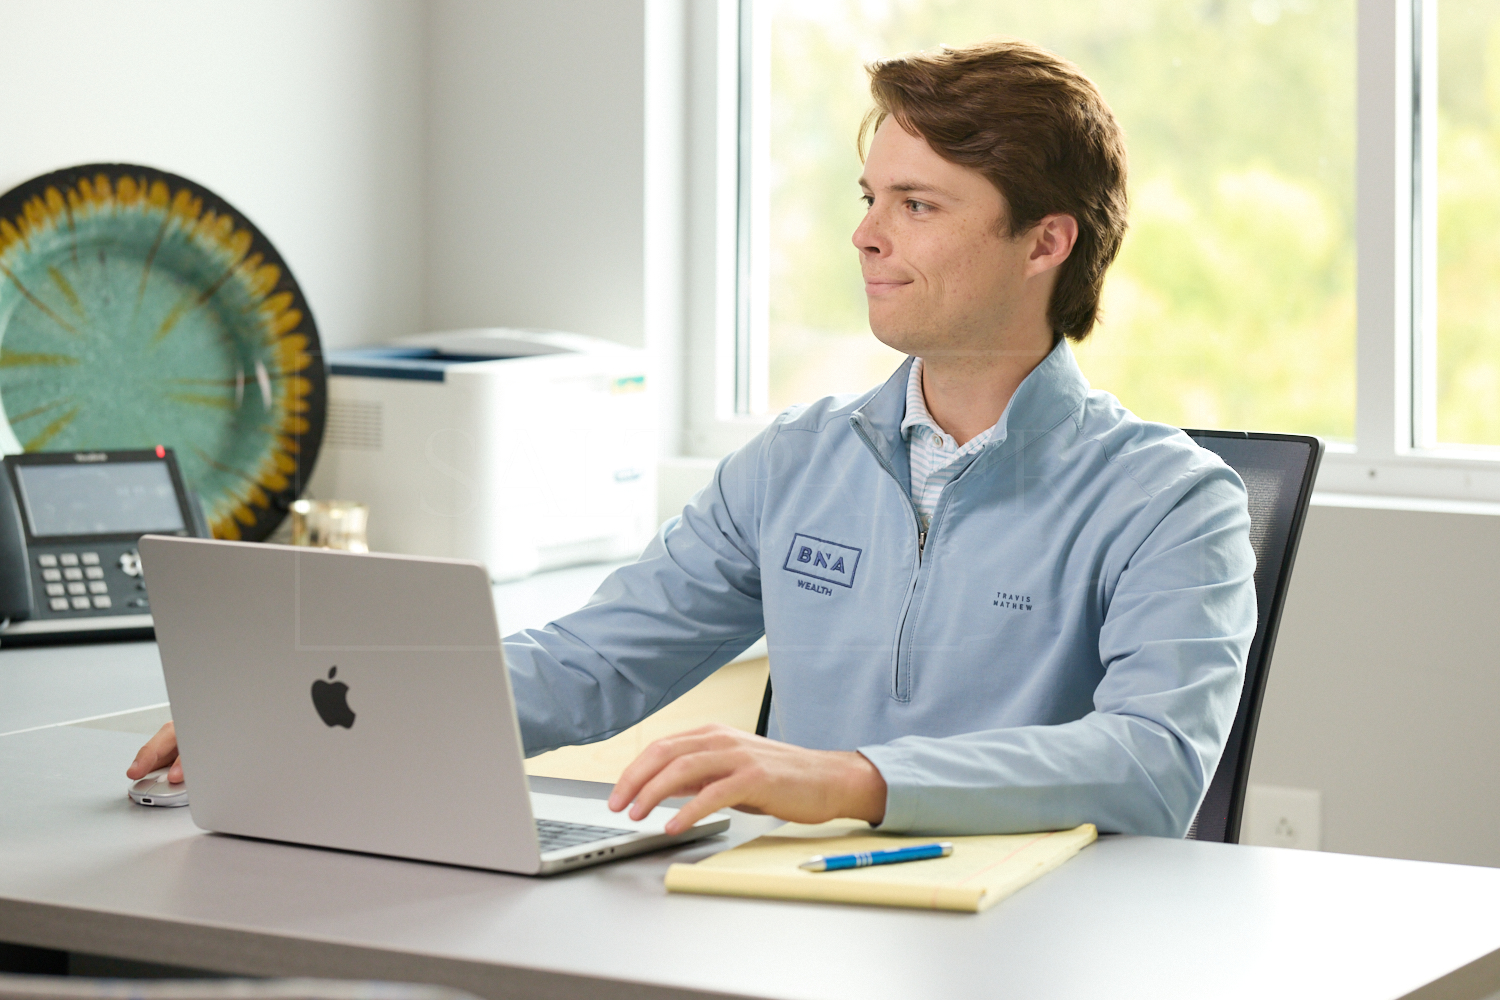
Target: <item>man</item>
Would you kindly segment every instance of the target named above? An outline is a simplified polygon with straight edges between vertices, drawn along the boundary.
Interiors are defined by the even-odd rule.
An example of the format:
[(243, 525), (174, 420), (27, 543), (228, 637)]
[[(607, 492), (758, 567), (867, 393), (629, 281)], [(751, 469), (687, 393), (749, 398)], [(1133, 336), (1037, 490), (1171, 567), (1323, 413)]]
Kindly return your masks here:
[[(1102, 830), (1183, 836), (1215, 770), (1234, 716), (1256, 615), (1245, 493), (1235, 474), (1177, 430), (1140, 421), (1106, 393), (1090, 392), (1066, 343), (1091, 331), (1105, 274), (1125, 229), (1125, 145), (1111, 113), (1093, 85), (1072, 65), (1025, 43), (997, 42), (902, 57), (871, 66), (874, 127), (860, 183), (869, 210), (855, 233), (875, 336), (912, 357), (882, 386), (858, 398), (829, 398), (787, 411), (718, 467), (713, 480), (631, 565), (613, 574), (582, 610), (505, 643), (527, 754), (608, 738), (678, 697), (765, 633), (775, 685), (768, 739), (710, 726), (655, 742), (621, 775), (610, 804), (639, 817), (669, 795), (694, 795), (668, 827), (674, 831), (728, 806), (806, 822), (856, 816), (886, 829), (969, 833), (1056, 829), (1094, 821)], [(169, 728), (146, 745), (128, 773), (134, 777), (176, 756)]]

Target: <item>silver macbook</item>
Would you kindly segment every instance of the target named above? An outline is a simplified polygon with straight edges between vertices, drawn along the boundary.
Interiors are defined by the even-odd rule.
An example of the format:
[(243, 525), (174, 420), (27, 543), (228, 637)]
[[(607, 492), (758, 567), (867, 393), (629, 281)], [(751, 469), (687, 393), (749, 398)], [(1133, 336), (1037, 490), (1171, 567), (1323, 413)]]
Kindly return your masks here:
[(675, 810), (662, 806), (638, 823), (593, 799), (531, 792), (488, 576), (478, 563), (147, 535), (140, 545), (173, 718), (190, 777), (190, 810), (197, 826), (216, 832), (528, 874), (549, 874), (723, 832), (730, 820), (719, 812), (674, 838), (663, 827)]

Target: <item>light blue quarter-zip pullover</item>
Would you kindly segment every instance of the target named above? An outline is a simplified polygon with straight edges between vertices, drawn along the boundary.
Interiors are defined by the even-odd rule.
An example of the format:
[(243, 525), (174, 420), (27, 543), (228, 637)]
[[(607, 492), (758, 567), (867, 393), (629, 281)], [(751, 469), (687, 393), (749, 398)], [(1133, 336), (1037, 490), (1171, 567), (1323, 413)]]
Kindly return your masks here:
[(882, 829), (956, 834), (1060, 829), (1091, 821), (1104, 831), (1183, 836), (1206, 790), (1234, 717), (1257, 615), (1246, 494), (1237, 474), (1177, 429), (1139, 420), (1107, 393), (1091, 391), (1064, 341), (1019, 386), (989, 442), (942, 491), (923, 542), (910, 494), (907, 446), (901, 433), (910, 360), (881, 387), (857, 398), (833, 397), (787, 411), (719, 466), (712, 482), (663, 528), (638, 562), (612, 573), (584, 608), (545, 627), (511, 636), (505, 644), (527, 754), (609, 738), (679, 696), (766, 634), (774, 688), (769, 736), (811, 748), (858, 750), (879, 769), (889, 788)]

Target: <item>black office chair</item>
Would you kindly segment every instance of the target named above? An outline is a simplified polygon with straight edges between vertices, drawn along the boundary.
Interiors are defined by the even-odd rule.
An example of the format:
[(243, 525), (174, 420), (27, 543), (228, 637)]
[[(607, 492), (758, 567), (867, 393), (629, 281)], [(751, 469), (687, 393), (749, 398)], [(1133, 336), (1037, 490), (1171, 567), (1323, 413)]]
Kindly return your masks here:
[[(1322, 441), (1311, 436), (1203, 430), (1186, 430), (1200, 446), (1216, 453), (1245, 480), (1251, 524), (1251, 541), (1257, 562), (1255, 583), (1258, 605), (1258, 624), (1247, 658), (1246, 674), (1238, 709), (1221, 761), (1187, 836), (1195, 840), (1238, 843), (1247, 779), (1270, 662), (1300, 537), (1323, 449)], [(765, 736), (770, 718), (772, 687), (768, 678), (756, 731)]]
[(1245, 680), (1237, 713), (1221, 761), (1187, 836), (1191, 839), (1238, 844), (1247, 782), (1259, 716), (1279, 624), (1323, 446), (1319, 439), (1307, 436), (1223, 431), (1187, 430), (1199, 445), (1218, 454), (1244, 481), (1248, 496), (1252, 545), (1257, 561), (1255, 580), (1258, 609), (1257, 629), (1248, 653)]

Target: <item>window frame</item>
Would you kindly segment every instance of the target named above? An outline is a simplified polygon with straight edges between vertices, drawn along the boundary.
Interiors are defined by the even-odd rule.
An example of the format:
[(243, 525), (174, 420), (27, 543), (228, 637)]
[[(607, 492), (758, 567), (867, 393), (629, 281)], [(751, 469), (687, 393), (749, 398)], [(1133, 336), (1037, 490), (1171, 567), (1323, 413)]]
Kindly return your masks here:
[[(1318, 483), (1318, 493), (1500, 504), (1500, 447), (1436, 444), (1435, 184), (1420, 184), (1436, 174), (1436, 0), (1360, 0), (1356, 12), (1356, 405), (1354, 442), (1329, 441)], [(711, 37), (714, 59), (699, 59), (691, 87), (713, 90), (715, 115), (710, 119), (698, 107), (689, 126), (700, 188), (694, 201), (704, 206), (690, 224), (694, 257), (715, 259), (714, 280), (691, 279), (684, 445), (685, 455), (717, 458), (748, 442), (772, 417), (751, 413), (766, 396), (766, 291), (764, 226), (755, 226), (769, 203), (764, 167), (767, 157), (770, 5), (749, 0), (716, 0), (697, 9), (713, 26), (695, 31), (694, 47), (705, 55)]]
[(741, 275), (741, 175), (741, 110), (751, 95), (741, 95), (741, 67), (749, 62), (750, 40), (741, 32), (741, 0), (707, 0), (687, 5), (687, 90), (691, 96), (686, 106), (686, 244), (688, 248), (685, 281), (687, 329), (681, 361), (683, 421), (680, 438), (683, 458), (718, 458), (746, 444), (770, 419), (738, 412), (736, 395), (739, 372), (740, 287), (749, 274)]

